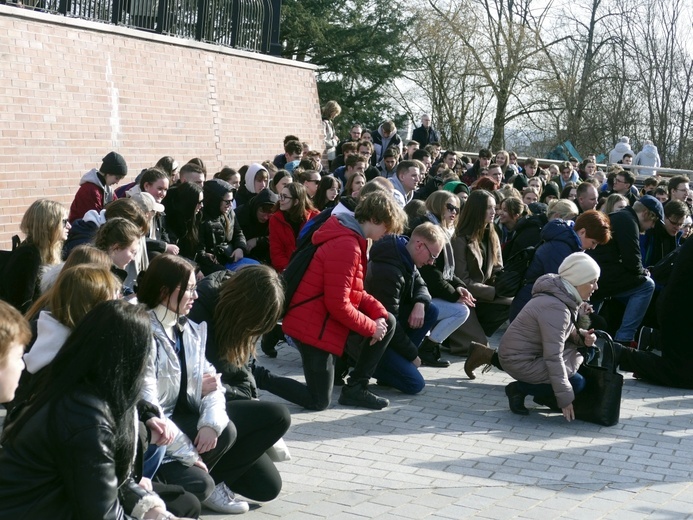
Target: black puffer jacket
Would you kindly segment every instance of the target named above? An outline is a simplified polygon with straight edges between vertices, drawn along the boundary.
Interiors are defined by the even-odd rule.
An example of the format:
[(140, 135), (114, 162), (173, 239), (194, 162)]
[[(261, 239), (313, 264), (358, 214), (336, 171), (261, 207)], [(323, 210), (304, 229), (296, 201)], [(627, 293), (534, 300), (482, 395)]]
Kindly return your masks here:
[(646, 273), (642, 264), (639, 240), (640, 232), (638, 217), (635, 211), (630, 206), (609, 215), (612, 239), (606, 244), (598, 246), (594, 249), (586, 252), (600, 265), (601, 275), (598, 282), (598, 289), (593, 296), (593, 300), (599, 300), (637, 287), (645, 281)]
[(118, 500), (114, 439), (116, 426), (108, 406), (99, 398), (84, 390), (78, 390), (42, 407), (22, 428), (18, 435), (6, 443), (0, 453), (0, 519), (36, 519), (69, 520), (80, 518), (119, 520), (128, 518)]
[(256, 245), (248, 252), (247, 256), (269, 265), (271, 264), (269, 250), (269, 218), (264, 222), (260, 222), (257, 217), (258, 210), (263, 206), (276, 204), (278, 200), (278, 195), (269, 189), (263, 189), (247, 203), (236, 209), (235, 214), (236, 219), (247, 241), (252, 239), (256, 239)]
[(397, 324), (395, 334), (389, 346), (409, 361), (413, 361), (418, 355), (418, 348), (410, 340), (401, 324), (406, 323), (409, 317), (399, 314), (401, 306), (409, 308), (416, 303), (423, 303), (427, 308), (431, 301), (431, 297), (423, 280), (405, 247), (408, 241), (406, 237), (393, 235), (387, 235), (372, 245), (370, 252), (367, 273), (364, 286), (367, 292), (377, 299), (385, 308), (397, 318)]
[(197, 323), (207, 322), (207, 330), (206, 357), (221, 375), (221, 380), (226, 390), (225, 396), (227, 400), (248, 399), (258, 398), (256, 382), (247, 366), (237, 367), (220, 358), (217, 349), (215, 336), (214, 315), (220, 291), (223, 283), (233, 275), (232, 271), (225, 270), (211, 274), (198, 283), (197, 288), (198, 298), (195, 302), (188, 316), (189, 319)]

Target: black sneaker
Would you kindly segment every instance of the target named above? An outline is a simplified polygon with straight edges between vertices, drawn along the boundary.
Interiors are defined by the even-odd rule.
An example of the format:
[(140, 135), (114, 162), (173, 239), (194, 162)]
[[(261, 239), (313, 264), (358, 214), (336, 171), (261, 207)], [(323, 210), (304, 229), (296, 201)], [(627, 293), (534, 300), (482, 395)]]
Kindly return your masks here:
[(339, 404), (347, 406), (353, 406), (379, 410), (389, 406), (389, 400), (385, 398), (378, 396), (359, 384), (357, 385), (347, 385), (343, 386), (339, 399)]
[(435, 343), (427, 338), (425, 338), (418, 351), (419, 357), (423, 366), (442, 368), (446, 368), (450, 366), (450, 362), (446, 360), (441, 359), (440, 352), (440, 344)]

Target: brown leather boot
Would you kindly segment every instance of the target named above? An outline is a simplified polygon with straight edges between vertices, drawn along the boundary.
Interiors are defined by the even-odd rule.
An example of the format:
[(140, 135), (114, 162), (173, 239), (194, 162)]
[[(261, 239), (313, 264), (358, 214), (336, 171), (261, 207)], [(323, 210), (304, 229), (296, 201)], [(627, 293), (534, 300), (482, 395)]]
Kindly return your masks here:
[(471, 342), (469, 353), (464, 366), (464, 371), (471, 380), (475, 379), (474, 370), (483, 365), (490, 365), (495, 350), (492, 349), (482, 344), (475, 342)]

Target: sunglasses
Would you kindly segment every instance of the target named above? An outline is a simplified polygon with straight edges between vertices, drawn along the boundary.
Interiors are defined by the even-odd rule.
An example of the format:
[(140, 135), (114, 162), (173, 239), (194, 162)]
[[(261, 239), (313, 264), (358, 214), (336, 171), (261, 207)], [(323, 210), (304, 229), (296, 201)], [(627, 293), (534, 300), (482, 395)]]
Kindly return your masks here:
[(458, 214), (460, 210), (460, 208), (451, 203), (447, 203), (446, 206), (447, 209), (451, 212)]

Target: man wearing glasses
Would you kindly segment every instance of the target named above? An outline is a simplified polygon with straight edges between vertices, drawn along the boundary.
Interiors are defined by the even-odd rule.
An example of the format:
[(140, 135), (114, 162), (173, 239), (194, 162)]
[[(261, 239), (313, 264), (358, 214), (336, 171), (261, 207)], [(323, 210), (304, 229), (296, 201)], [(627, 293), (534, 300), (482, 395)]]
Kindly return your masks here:
[(611, 194), (617, 193), (627, 198), (631, 207), (638, 199), (631, 189), (635, 182), (635, 175), (629, 171), (624, 170), (618, 172), (613, 182), (613, 189)]
[(679, 175), (671, 178), (668, 183), (669, 201), (680, 201), (685, 202), (691, 212), (691, 204), (689, 201), (689, 196), (691, 192), (689, 185), (690, 179), (685, 175)]
[[(653, 228), (645, 232), (640, 238), (640, 244), (643, 261), (644, 266), (650, 267), (655, 265), (678, 246), (682, 235), (682, 229), (687, 218), (690, 214), (688, 207), (684, 202), (676, 200), (670, 202), (664, 206), (664, 214), (665, 218), (663, 223), (657, 222)], [(661, 282), (656, 280), (658, 284)]]

